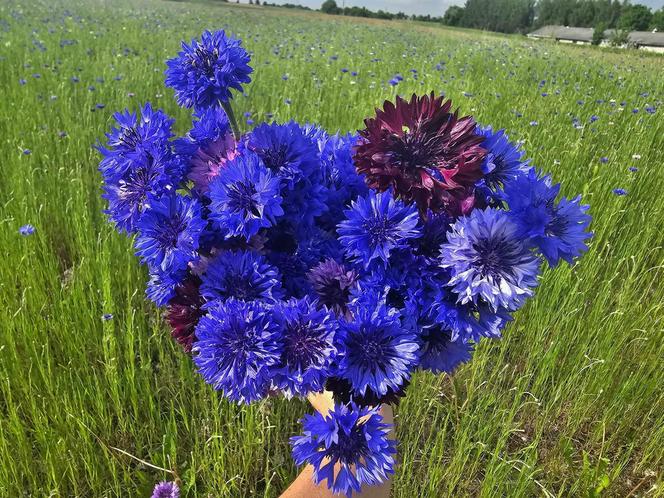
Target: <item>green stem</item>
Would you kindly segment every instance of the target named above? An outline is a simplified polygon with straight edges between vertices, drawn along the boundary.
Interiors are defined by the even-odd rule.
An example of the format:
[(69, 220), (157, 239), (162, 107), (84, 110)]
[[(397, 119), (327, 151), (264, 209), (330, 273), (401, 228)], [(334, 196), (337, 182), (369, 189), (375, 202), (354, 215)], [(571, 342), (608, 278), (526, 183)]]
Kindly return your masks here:
[(237, 122), (232, 108), (229, 102), (220, 102), (222, 107), (228, 116), (231, 128), (236, 141), (239, 141), (241, 136)]

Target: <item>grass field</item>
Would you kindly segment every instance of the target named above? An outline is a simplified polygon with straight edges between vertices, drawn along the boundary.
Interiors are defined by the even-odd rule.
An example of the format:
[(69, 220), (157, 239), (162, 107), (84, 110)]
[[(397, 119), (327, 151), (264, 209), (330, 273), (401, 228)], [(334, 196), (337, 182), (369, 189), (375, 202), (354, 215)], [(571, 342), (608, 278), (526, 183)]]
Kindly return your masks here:
[[(307, 406), (300, 401), (270, 400), (247, 408), (224, 401), (196, 376), (190, 361), (172, 341), (156, 309), (144, 300), (145, 275), (131, 251), (131, 242), (116, 234), (104, 219), (94, 143), (109, 126), (112, 112), (150, 100), (178, 118), (178, 130), (185, 131), (190, 124), (163, 85), (163, 61), (177, 51), (179, 40), (197, 36), (203, 29), (226, 28), (240, 36), (252, 52), (256, 79), (236, 101), (236, 113), (258, 122), (263, 119), (316, 121), (331, 130), (353, 131), (386, 98), (418, 92), (445, 92), (464, 111), (524, 142), (534, 164), (554, 174), (568, 196), (582, 191), (594, 217), (591, 250), (576, 267), (544, 273), (537, 297), (519, 313), (501, 341), (481, 344), (473, 361), (451, 377), (416, 376), (397, 413), (400, 460), (395, 482), (395, 497), (498, 496), (664, 496), (664, 246), (664, 57), (557, 45), (409, 23), (364, 22), (320, 15), (194, 3), (6, 0), (0, 4), (0, 325), (0, 496), (148, 496), (156, 480), (180, 477), (185, 496), (276, 497), (296, 474), (287, 444)], [(27, 222), (37, 227), (34, 235), (22, 238), (17, 229)], [(404, 78), (395, 88), (386, 83), (398, 73)], [(615, 187), (628, 190), (626, 197), (613, 194)]]

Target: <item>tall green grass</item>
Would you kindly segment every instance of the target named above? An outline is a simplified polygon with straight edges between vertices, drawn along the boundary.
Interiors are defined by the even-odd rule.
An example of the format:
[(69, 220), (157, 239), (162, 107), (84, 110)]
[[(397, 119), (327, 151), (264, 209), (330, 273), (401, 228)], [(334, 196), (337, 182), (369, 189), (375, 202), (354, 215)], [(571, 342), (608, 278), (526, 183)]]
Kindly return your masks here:
[[(576, 267), (544, 272), (538, 295), (516, 317), (501, 341), (481, 343), (472, 362), (450, 377), (417, 375), (397, 412), (400, 459), (394, 497), (494, 496), (662, 496), (664, 431), (663, 372), (664, 278), (664, 59), (629, 51), (613, 52), (396, 22), (383, 23), (205, 3), (25, 2), (11, 0), (0, 5), (0, 339), (0, 496), (147, 496), (155, 481), (179, 476), (186, 496), (278, 496), (297, 472), (289, 456), (288, 438), (298, 431), (297, 419), (308, 410), (304, 402), (273, 399), (245, 408), (225, 402), (196, 376), (190, 360), (175, 347), (156, 309), (144, 301), (145, 274), (132, 253), (131, 242), (115, 233), (104, 219), (94, 143), (111, 124), (111, 112), (149, 100), (176, 116), (181, 133), (189, 124), (162, 82), (163, 61), (177, 51), (179, 40), (194, 37), (204, 29), (226, 28), (242, 37), (253, 52), (254, 82), (235, 102), (237, 115), (248, 112), (256, 123), (272, 112), (276, 120), (316, 121), (331, 130), (351, 131), (387, 97), (443, 90), (466, 113), (507, 130), (512, 138), (524, 141), (533, 163), (554, 174), (567, 196), (582, 192), (594, 218), (591, 250)], [(17, 229), (26, 222), (37, 226), (36, 235), (21, 238)], [(394, 89), (386, 82), (398, 72), (405, 80)], [(630, 192), (623, 198), (611, 193), (617, 186)], [(660, 106), (653, 115), (644, 110), (649, 106)], [(576, 116), (584, 129), (571, 126)]]

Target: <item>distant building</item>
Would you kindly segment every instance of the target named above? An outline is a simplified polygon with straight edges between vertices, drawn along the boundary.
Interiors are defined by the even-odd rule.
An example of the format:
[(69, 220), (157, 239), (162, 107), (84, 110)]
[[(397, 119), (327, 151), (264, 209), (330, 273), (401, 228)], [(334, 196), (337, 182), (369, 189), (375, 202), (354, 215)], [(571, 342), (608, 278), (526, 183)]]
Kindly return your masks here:
[[(536, 39), (553, 39), (562, 43), (587, 44), (591, 44), (594, 29), (590, 28), (570, 27), (566, 26), (548, 25), (540, 28), (528, 34), (528, 37)], [(633, 31), (628, 34), (628, 46), (654, 52), (664, 53), (664, 33), (655, 32)], [(608, 40), (615, 34), (615, 30), (607, 30), (604, 34), (604, 40), (603, 45), (608, 44)]]

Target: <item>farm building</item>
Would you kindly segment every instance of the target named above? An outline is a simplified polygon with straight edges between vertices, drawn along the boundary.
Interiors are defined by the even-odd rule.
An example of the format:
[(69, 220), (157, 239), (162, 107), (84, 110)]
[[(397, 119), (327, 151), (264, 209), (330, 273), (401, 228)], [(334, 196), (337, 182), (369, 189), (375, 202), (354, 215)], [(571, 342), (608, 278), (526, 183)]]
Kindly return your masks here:
[[(528, 34), (528, 37), (536, 39), (553, 39), (563, 43), (586, 44), (591, 44), (594, 29), (590, 28), (573, 27), (553, 25), (549, 25), (538, 29)], [(628, 34), (628, 45), (632, 47), (655, 52), (664, 53), (664, 33), (644, 31), (633, 31)], [(611, 39), (615, 35), (615, 30), (608, 30), (604, 32), (604, 40), (603, 45), (608, 44), (607, 40)]]

